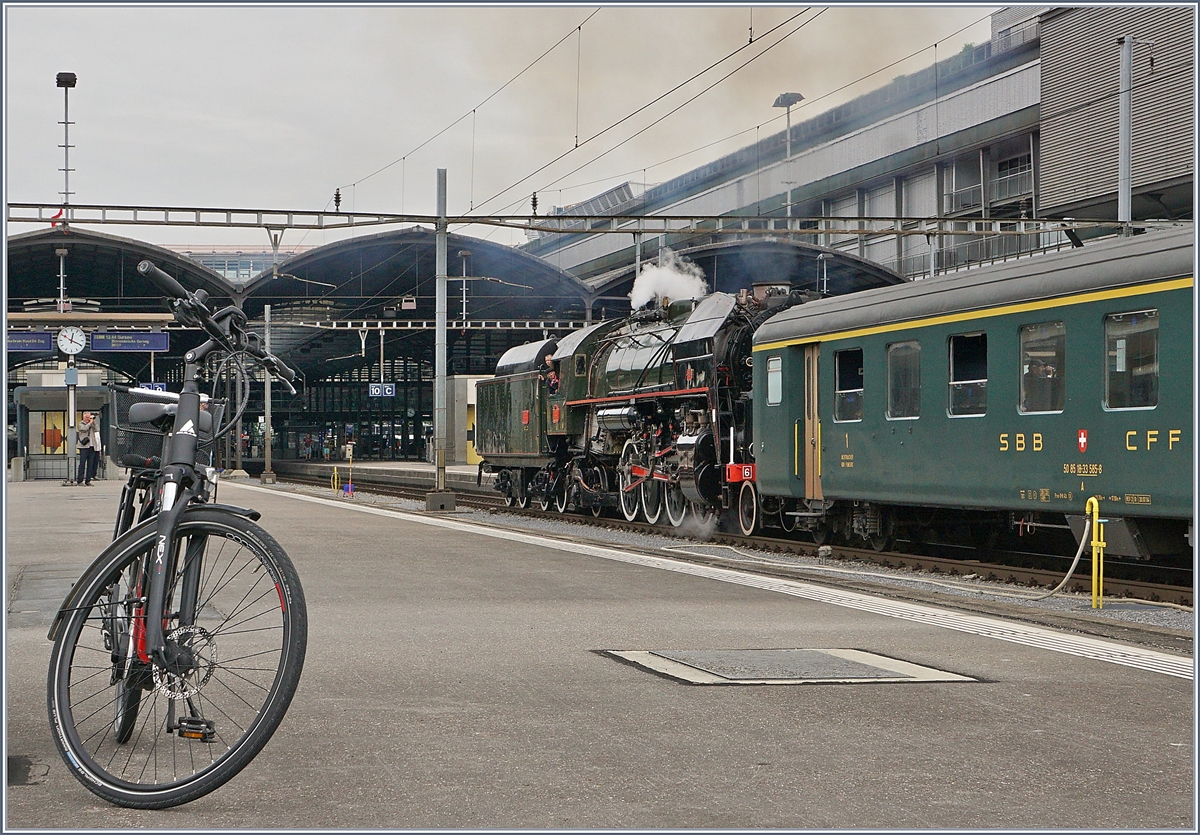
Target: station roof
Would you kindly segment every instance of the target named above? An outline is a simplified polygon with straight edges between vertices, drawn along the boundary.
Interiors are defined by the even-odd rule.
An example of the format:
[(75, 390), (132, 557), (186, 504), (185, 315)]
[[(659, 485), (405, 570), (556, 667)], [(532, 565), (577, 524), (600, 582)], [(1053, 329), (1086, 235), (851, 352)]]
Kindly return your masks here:
[(202, 287), (213, 296), (229, 298), (235, 290), (234, 286), (218, 273), (182, 255), (146, 242), (73, 227), (57, 227), (8, 237), (6, 249), (9, 310), (18, 310), (25, 300), (58, 297), (60, 259), (55, 250), (67, 248), (65, 285), (67, 297), (92, 299), (114, 312), (160, 312), (165, 310), (161, 294), (153, 284), (136, 272), (136, 265), (147, 258), (191, 289)]
[[(92, 300), (106, 314), (166, 312), (161, 291), (135, 271), (138, 263), (147, 258), (191, 289), (202, 287), (213, 297), (213, 304), (240, 303), (251, 320), (262, 320), (264, 305), (272, 305), (272, 350), (311, 379), (368, 361), (362, 356), (359, 333), (351, 329), (323, 330), (300, 324), (349, 320), (434, 320), (436, 315), (436, 236), (433, 230), (415, 226), (344, 240), (298, 254), (246, 281), (234, 281), (188, 257), (145, 242), (77, 228), (55, 228), (11, 236), (7, 241), (9, 313), (53, 305), (59, 291), (59, 249), (67, 248), (65, 285), (67, 298)], [(465, 251), (467, 313), (472, 319), (583, 319), (583, 301), (591, 292), (587, 285), (535, 256), (501, 244), (451, 233), (447, 245), (448, 313), (451, 321), (461, 315)], [(146, 354), (108, 354), (92, 358), (135, 377), (149, 360)], [(408, 341), (413, 356), (432, 354), (433, 333), (416, 330)], [(172, 337), (171, 356), (199, 341), (179, 331)], [(19, 354), (13, 361), (53, 358)]]
[[(703, 269), (710, 290), (736, 294), (740, 289), (749, 288), (756, 282), (773, 281), (789, 284), (796, 289), (820, 289), (820, 283), (827, 280), (829, 295), (841, 295), (861, 290), (906, 283), (903, 276), (879, 264), (842, 251), (805, 242), (779, 238), (760, 238), (712, 241), (683, 248), (673, 248), (673, 252)], [(596, 294), (611, 299), (629, 295), (635, 278), (635, 264), (628, 264), (588, 279), (587, 283)], [(642, 261), (643, 267), (653, 260)]]
[[(356, 329), (319, 330), (300, 323), (364, 320), (388, 321), (413, 320), (433, 321), (436, 316), (436, 231), (417, 226), (344, 240), (300, 253), (257, 275), (240, 286), (246, 312), (253, 319), (261, 318), (265, 304), (271, 304), (273, 352), (308, 367), (331, 362), (341, 363), (325, 371), (354, 365), (362, 344)], [(541, 259), (505, 245), (450, 232), (447, 237), (448, 319), (459, 320), (463, 305), (463, 275), (465, 269), (467, 318), (504, 320), (584, 318), (583, 300), (591, 291), (586, 284)], [(432, 357), (432, 332), (415, 332), (411, 341), (413, 356), (426, 349)]]

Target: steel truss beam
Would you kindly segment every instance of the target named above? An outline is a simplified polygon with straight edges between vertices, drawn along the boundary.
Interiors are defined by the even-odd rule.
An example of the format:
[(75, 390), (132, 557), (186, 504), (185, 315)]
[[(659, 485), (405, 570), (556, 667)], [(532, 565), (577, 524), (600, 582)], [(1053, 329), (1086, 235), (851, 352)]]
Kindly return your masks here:
[[(565, 320), (452, 320), (447, 322), (447, 330), (490, 330), (494, 331), (515, 330), (541, 331), (546, 330), (576, 330), (588, 326), (588, 322)], [(437, 322), (426, 320), (402, 320), (336, 320), (288, 322), (273, 322), (277, 326), (286, 325), (329, 330), (435, 330)]]
[[(772, 236), (861, 235), (1015, 235), (1115, 227), (1115, 221), (1103, 219), (985, 218), (937, 217), (823, 217), (623, 215), (605, 216), (556, 215), (550, 216), (463, 215), (447, 217), (448, 226), (485, 225), (550, 234), (674, 234)], [(331, 230), (401, 224), (436, 225), (438, 218), (430, 215), (248, 209), (89, 205), (79, 204), (66, 206), (50, 203), (9, 203), (7, 220), (11, 223), (78, 224), (242, 228), (261, 228), (276, 232), (284, 229)], [(1176, 225), (1163, 220), (1131, 223), (1134, 229)]]

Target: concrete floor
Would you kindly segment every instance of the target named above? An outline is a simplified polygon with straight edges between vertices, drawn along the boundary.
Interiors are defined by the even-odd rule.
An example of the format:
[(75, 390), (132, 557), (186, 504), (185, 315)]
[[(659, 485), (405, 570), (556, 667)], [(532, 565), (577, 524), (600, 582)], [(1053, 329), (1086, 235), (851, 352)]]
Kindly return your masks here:
[[(288, 717), (261, 755), (227, 786), (187, 806), (160, 812), (123, 811), (95, 798), (66, 772), (51, 739), (45, 706), (46, 624), (70, 581), (108, 541), (120, 483), (108, 482), (89, 489), (29, 482), (7, 485), (7, 787), (6, 828), (799, 828), (1194, 828), (1193, 681), (718, 580), (425, 524), (226, 484), (220, 500), (263, 510), (263, 524), (292, 555), (304, 584), (310, 621), (306, 669)], [(681, 683), (600, 654), (602, 650), (780, 649), (858, 649), (962, 675), (978, 681), (711, 687)]]

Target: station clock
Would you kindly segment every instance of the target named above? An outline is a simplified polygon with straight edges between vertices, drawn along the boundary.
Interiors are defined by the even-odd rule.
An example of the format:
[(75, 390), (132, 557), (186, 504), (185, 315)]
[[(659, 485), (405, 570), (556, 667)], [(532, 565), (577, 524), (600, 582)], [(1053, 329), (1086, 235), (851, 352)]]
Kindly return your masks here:
[(82, 351), (87, 346), (87, 337), (85, 332), (81, 328), (74, 326), (68, 326), (63, 328), (58, 332), (57, 339), (57, 344), (60, 350), (66, 354), (73, 355)]

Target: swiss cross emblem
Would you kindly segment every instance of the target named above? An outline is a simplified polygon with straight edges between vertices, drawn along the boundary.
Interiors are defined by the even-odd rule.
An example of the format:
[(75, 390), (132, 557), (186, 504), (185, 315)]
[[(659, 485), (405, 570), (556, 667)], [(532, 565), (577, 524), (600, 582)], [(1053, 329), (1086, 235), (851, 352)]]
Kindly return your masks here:
[(1086, 429), (1080, 429), (1078, 433), (1077, 441), (1079, 450), (1082, 454), (1087, 451), (1088, 441), (1088, 433)]

